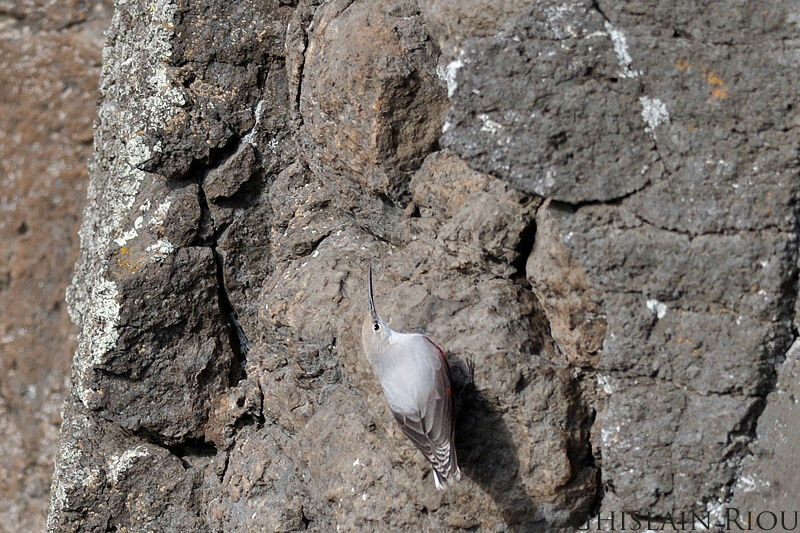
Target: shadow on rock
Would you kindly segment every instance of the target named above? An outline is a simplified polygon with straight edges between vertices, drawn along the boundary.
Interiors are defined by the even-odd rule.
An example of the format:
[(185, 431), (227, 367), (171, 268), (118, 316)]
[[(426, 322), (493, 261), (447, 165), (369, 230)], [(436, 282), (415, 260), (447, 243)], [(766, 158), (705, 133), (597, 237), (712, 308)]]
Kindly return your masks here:
[(457, 421), (456, 432), (456, 439), (459, 464), (464, 475), (480, 485), (492, 498), (497, 505), (509, 530), (517, 533), (543, 531), (549, 528), (537, 512), (537, 507), (521, 482), (519, 461), (517, 455), (517, 449), (510, 432), (501, 414), (489, 399), (469, 384), (460, 395), (460, 410)]

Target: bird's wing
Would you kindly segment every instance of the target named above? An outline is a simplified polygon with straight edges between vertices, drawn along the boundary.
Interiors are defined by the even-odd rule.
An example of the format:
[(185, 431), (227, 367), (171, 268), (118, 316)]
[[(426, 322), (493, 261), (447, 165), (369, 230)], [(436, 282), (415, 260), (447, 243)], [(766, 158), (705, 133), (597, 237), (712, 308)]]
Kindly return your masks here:
[(439, 479), (444, 478), (443, 486), (460, 478), (453, 439), (454, 431), (453, 396), (451, 386), (449, 365), (443, 352), (432, 340), (422, 335), (430, 351), (424, 359), (433, 375), (433, 386), (416, 410), (393, 410), (394, 415), (402, 430), (431, 463), (438, 476), (437, 488), (440, 484)]

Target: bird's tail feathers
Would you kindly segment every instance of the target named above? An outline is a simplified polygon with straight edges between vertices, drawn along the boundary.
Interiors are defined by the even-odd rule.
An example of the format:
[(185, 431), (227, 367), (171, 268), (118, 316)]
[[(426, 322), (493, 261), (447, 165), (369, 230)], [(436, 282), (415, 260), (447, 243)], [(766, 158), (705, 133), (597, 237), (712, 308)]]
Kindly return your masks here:
[(458, 466), (454, 464), (454, 467), (451, 467), (447, 473), (441, 473), (435, 469), (433, 469), (435, 486), (438, 490), (443, 491), (453, 485), (461, 479), (461, 473)]

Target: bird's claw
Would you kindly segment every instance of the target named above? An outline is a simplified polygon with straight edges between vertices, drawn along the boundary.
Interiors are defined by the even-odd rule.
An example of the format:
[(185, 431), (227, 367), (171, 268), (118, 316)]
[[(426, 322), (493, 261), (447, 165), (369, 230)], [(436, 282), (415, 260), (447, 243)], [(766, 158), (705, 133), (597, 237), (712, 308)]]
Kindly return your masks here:
[(466, 374), (465, 378), (462, 383), (458, 394), (461, 395), (469, 386), (474, 384), (474, 363), (472, 359), (466, 358), (464, 361), (464, 365), (466, 368)]

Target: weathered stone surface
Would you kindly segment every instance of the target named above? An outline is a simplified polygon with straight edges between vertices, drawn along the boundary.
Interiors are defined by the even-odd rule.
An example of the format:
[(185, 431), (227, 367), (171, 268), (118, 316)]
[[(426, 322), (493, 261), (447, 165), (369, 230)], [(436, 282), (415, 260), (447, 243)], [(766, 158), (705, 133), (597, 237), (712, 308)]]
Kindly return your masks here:
[[(795, 48), (782, 45), (787, 29), (786, 18), (798, 8), (790, 3), (710, 3), (702, 7), (683, 1), (645, 21), (633, 4), (623, 7), (615, 3), (599, 2), (605, 13), (624, 29), (629, 49), (647, 51), (637, 55), (633, 51), (634, 62), (642, 72), (645, 96), (641, 97), (642, 117), (653, 132), (655, 145), (668, 172), (629, 202), (639, 216), (655, 225), (691, 234), (772, 228), (792, 232), (796, 224), (795, 207), (797, 191), (794, 185), (797, 148), (792, 129), (800, 125), (800, 116), (794, 103), (794, 84), (777, 81), (794, 79)], [(749, 36), (746, 46), (738, 46), (744, 34)], [(666, 32), (674, 33), (669, 39), (661, 36)], [(694, 40), (701, 31), (704, 37)]]
[(551, 209), (549, 202), (538, 211), (536, 219), (536, 237), (534, 245), (526, 264), (526, 276), (545, 311), (552, 335), (570, 363), (577, 366), (596, 367), (606, 332), (606, 319), (599, 294), (591, 286), (582, 267), (569, 253), (559, 238), (558, 227), (550, 213)]
[(473, 167), (500, 177), (520, 189), (559, 200), (577, 202), (619, 198), (639, 189), (662, 174), (663, 167), (653, 142), (643, 127), (639, 102), (641, 83), (628, 58), (623, 61), (610, 36), (615, 31), (589, 1), (565, 3), (542, 2), (497, 36), (467, 41), (455, 65), (447, 68), (455, 71), (451, 83), (452, 105), (445, 118), (442, 142), (462, 156)]
[[(786, 354), (786, 358), (778, 372), (776, 387), (766, 398), (766, 406), (758, 421), (755, 440), (749, 445), (750, 454), (742, 461), (742, 470), (735, 485), (731, 506), (743, 510), (771, 511), (777, 514), (781, 511), (787, 511), (784, 526), (788, 531), (793, 521), (798, 491), (797, 476), (787, 473), (788, 465), (797, 465), (799, 460), (797, 447), (792, 445), (800, 437), (796, 422), (800, 414), (797, 399), (800, 393), (800, 346), (796, 340)], [(770, 527), (769, 516), (764, 516), (764, 527)]]
[[(260, 97), (268, 94), (277, 80), (274, 70), (282, 67), (284, 20), (289, 9), (276, 0), (238, 3), (221, 8), (212, 1), (192, 2), (164, 0), (149, 7), (134, 2), (118, 9), (115, 14), (119, 21), (145, 37), (135, 42), (124, 39), (110, 40), (108, 50), (113, 57), (148, 57), (148, 52), (137, 50), (138, 46), (157, 42), (164, 53), (150, 64), (142, 63), (133, 67), (145, 77), (135, 82), (134, 88), (143, 104), (141, 112), (134, 116), (131, 130), (139, 139), (132, 139), (141, 155), (133, 164), (143, 170), (175, 178), (186, 175), (195, 159), (211, 164), (214, 150), (222, 149), (254, 129), (262, 119), (258, 114)], [(130, 69), (131, 65), (120, 63), (121, 68)]]
[(435, 74), (437, 51), (421, 22), (416, 3), (404, 0), (385, 0), (371, 3), (336, 0), (319, 9), (313, 20), (313, 33), (305, 50), (300, 107), (304, 128), (310, 138), (306, 156), (318, 173), (334, 172), (394, 197), (406, 191), (409, 172), (415, 170), (437, 141), (446, 102), (443, 86)]
[[(75, 530), (110, 516), (114, 527), (240, 531), (429, 530), (536, 531), (575, 526), (597, 511), (666, 513), (715, 509), (730, 502), (766, 404), (784, 354), (794, 340), (798, 246), (795, 205), (797, 162), (789, 158), (796, 128), (789, 88), (770, 88), (771, 103), (752, 103), (755, 79), (737, 72), (773, 49), (774, 70), (796, 87), (788, 7), (773, 18), (727, 16), (719, 5), (606, 7), (592, 2), (501, 3), (481, 12), (435, 2), (307, 0), (296, 3), (205, 5), (127, 3), (118, 7), (109, 41), (92, 178), (70, 307), (81, 328), (50, 513), (52, 530)], [(359, 330), (365, 311), (366, 271), (373, 266), (377, 309), (394, 328), (429, 332), (449, 353), (459, 394), (456, 442), (464, 479), (448, 493), (434, 491), (429, 467), (392, 420), (376, 379), (361, 353)], [(172, 481), (155, 505), (175, 509), (154, 523), (140, 509), (164, 474)], [(130, 479), (112, 466), (130, 449)], [(702, 24), (725, 28), (720, 37), (696, 32)], [(467, 359), (475, 361), (475, 383), (465, 385)], [(159, 475), (139, 481), (140, 460)], [(138, 136), (138, 117), (150, 117)]]
[(47, 529), (65, 531), (104, 531), (110, 529), (156, 530), (203, 529), (205, 522), (202, 517), (202, 508), (198, 503), (199, 483), (203, 465), (213, 465), (213, 459), (205, 457), (193, 459), (193, 464), (166, 450), (122, 431), (75, 402), (70, 402), (65, 410), (66, 415), (62, 427), (62, 438), (56, 458), (55, 478), (58, 482), (51, 496), (54, 504), (59, 509), (58, 522), (54, 521), (55, 515), (50, 515)]
[(412, 179), (410, 185), (413, 202), (423, 218), (444, 221), (437, 233), (435, 244), (447, 252), (447, 266), (452, 269), (479, 272), (485, 268), (498, 276), (507, 277), (515, 273), (518, 267), (517, 262), (522, 258), (519, 248), (530, 245), (533, 229), (532, 219), (538, 200), (515, 190), (490, 176), (473, 171), (458, 157), (447, 151), (441, 151), (430, 155)]
[(697, 505), (697, 494), (702, 493), (711, 501), (725, 501), (738, 464), (730, 456), (741, 458), (757, 419), (762, 397), (771, 385), (776, 364), (792, 340), (790, 317), (793, 309), (791, 281), (796, 274), (796, 236), (772, 231), (726, 235), (687, 236), (643, 223), (624, 207), (586, 206), (577, 210), (548, 208), (549, 233), (536, 235), (562, 246), (583, 271), (591, 289), (600, 296), (607, 326), (597, 368), (609, 401), (600, 414), (601, 437), (596, 444), (602, 457), (603, 478), (614, 494), (613, 505), (628, 510), (648, 509), (659, 515)]
[[(539, 232), (529, 265), (538, 265), (551, 257), (538, 251), (539, 246), (567, 250), (567, 259), (581, 268), (606, 317), (607, 328), (598, 363), (598, 382), (608, 399), (597, 404), (599, 434), (592, 438), (607, 489), (601, 510), (649, 511), (660, 516), (682, 509), (718, 509), (730, 500), (748, 444), (753, 438), (766, 394), (773, 385), (777, 364), (796, 335), (791, 328), (797, 270), (796, 197), (798, 189), (791, 137), (796, 120), (791, 97), (776, 85), (762, 98), (756, 87), (766, 77), (750, 73), (781, 72), (795, 80), (797, 73), (788, 73), (785, 49), (771, 46), (786, 30), (780, 6), (748, 21), (731, 16), (731, 23), (754, 26), (745, 33), (763, 36), (735, 49), (711, 31), (698, 42), (686, 38), (700, 19), (710, 24), (719, 5), (701, 11), (687, 4), (643, 16), (636, 7), (600, 4), (613, 43), (626, 45), (632, 76), (644, 83), (641, 104), (643, 127), (651, 134), (665, 171), (615, 205), (541, 207), (538, 219), (546, 218), (547, 232)], [(539, 268), (528, 270), (533, 284), (552, 287)], [(572, 194), (566, 201), (576, 203), (586, 198)], [(763, 27), (768, 12), (778, 17)]]
[(530, 2), (526, 0), (500, 0), (496, 2), (485, 2), (478, 0), (468, 0), (457, 2), (450, 2), (446, 0), (419, 0), (419, 7), (431, 34), (435, 36), (444, 55), (451, 59), (458, 54), (458, 45), (469, 38), (490, 36), (496, 34), (517, 15), (529, 8)]
[(111, 14), (109, 1), (86, 2), (2, 1), (0, 9), (0, 213), (0, 415), (0, 531), (43, 531), (64, 395), (68, 389), (69, 366), (75, 346), (75, 330), (69, 319), (63, 299), (78, 251), (77, 230), (88, 177), (84, 163), (91, 153), (92, 126), (103, 31)]
[(211, 170), (204, 179), (203, 188), (208, 199), (212, 202), (230, 198), (236, 194), (246, 182), (252, 178), (256, 170), (255, 165), (255, 152), (253, 146), (248, 143), (241, 143), (235, 153), (231, 156), (220, 166)]

